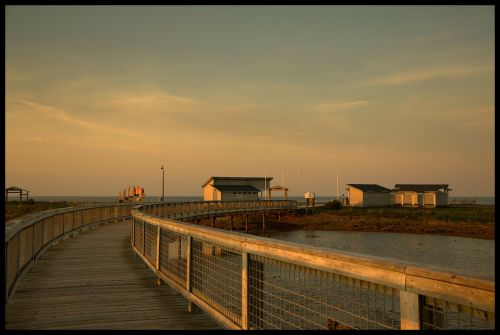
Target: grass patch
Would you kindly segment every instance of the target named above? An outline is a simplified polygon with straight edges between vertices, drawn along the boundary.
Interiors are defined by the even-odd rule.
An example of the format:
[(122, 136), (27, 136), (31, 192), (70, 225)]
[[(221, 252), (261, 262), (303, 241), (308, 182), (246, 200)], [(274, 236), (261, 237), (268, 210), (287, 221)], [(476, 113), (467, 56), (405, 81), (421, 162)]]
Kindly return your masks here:
[(387, 218), (391, 218), (414, 221), (424, 221), (437, 220), (449, 222), (465, 222), (488, 223), (494, 223), (495, 219), (495, 206), (478, 206), (476, 207), (449, 207), (427, 208), (404, 208), (398, 207), (376, 208), (368, 208), (346, 207), (336, 210), (318, 207), (309, 212), (316, 214), (323, 213), (334, 213), (341, 216), (356, 217)]
[(75, 203), (71, 202), (61, 201), (56, 202), (40, 201), (35, 201), (31, 198), (30, 200), (21, 202), (17, 201), (10, 201), (5, 203), (5, 222), (25, 215), (43, 211), (53, 209), (75, 206)]

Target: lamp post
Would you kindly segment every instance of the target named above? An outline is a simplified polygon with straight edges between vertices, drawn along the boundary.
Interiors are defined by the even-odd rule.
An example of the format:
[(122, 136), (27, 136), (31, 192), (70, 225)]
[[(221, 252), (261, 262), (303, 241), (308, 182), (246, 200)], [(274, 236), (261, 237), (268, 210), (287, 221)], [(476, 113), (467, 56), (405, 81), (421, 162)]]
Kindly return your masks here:
[(161, 168), (162, 172), (162, 195), (161, 200), (163, 203), (164, 199), (164, 167), (162, 164)]

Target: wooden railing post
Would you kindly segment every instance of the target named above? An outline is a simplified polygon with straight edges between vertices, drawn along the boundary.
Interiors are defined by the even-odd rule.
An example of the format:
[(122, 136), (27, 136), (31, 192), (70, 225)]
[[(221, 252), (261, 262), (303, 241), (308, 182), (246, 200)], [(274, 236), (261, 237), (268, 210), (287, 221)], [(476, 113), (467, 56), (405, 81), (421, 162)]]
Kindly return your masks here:
[(159, 225), (157, 227), (156, 252), (156, 262), (155, 266), (157, 275), (157, 285), (160, 286), (161, 282), (159, 275), (160, 270), (160, 253), (161, 233), (161, 229)]
[(131, 243), (133, 248), (135, 247), (135, 219), (136, 218), (132, 217), (131, 239)]
[(157, 230), (156, 247), (156, 262), (155, 267), (157, 272), (159, 272), (160, 258), (160, 242), (161, 230), (160, 226), (157, 226)]
[(400, 290), (400, 307), (401, 329), (404, 330), (419, 330), (421, 325), (420, 316), (420, 312), (419, 295), (415, 293)]
[(17, 239), (18, 241), (17, 246), (17, 250), (16, 267), (16, 280), (20, 273), (20, 249), (21, 245), (20, 236), (20, 231), (18, 231), (17, 234)]
[(242, 290), (241, 294), (241, 328), (244, 330), (248, 330), (248, 253), (242, 251), (242, 260), (241, 283)]
[(32, 256), (31, 258), (33, 262), (35, 255), (35, 229), (36, 223), (32, 225)]
[(143, 228), (142, 241), (143, 241), (142, 254), (143, 255), (145, 256), (146, 237), (146, 223), (143, 218), (142, 220), (142, 224), (143, 224), (142, 230)]
[[(191, 247), (192, 243), (192, 239), (191, 236), (187, 235), (186, 240), (186, 290), (189, 294), (191, 291), (191, 254), (192, 249)], [(192, 310), (192, 303), (193, 302), (189, 301), (188, 310), (190, 313)]]

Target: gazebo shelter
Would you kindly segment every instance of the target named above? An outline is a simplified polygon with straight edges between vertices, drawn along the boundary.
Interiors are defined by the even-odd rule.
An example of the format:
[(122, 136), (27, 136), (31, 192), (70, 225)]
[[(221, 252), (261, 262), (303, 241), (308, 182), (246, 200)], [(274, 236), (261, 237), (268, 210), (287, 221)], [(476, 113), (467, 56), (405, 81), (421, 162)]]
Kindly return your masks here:
[(23, 200), (23, 196), (26, 196), (26, 201), (28, 200), (29, 196), (29, 191), (18, 187), (12, 186), (13, 187), (6, 188), (5, 193), (6, 191), (6, 201), (8, 201), (8, 197), (10, 193), (18, 193), (19, 195), (19, 201), (22, 202)]

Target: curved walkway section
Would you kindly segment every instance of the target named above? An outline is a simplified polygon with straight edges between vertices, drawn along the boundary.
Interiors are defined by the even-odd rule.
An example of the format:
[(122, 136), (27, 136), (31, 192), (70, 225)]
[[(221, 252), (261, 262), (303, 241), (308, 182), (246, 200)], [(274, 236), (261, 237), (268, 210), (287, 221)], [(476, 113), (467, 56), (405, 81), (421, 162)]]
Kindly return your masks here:
[(141, 261), (130, 248), (130, 221), (105, 225), (93, 230), (85, 231), (68, 240), (63, 241), (46, 251), (19, 283), (14, 296), (5, 307), (5, 329), (216, 329), (220, 328), (211, 318), (198, 309), (188, 312), (188, 302), (178, 293), (167, 285), (157, 286), (157, 277)]

